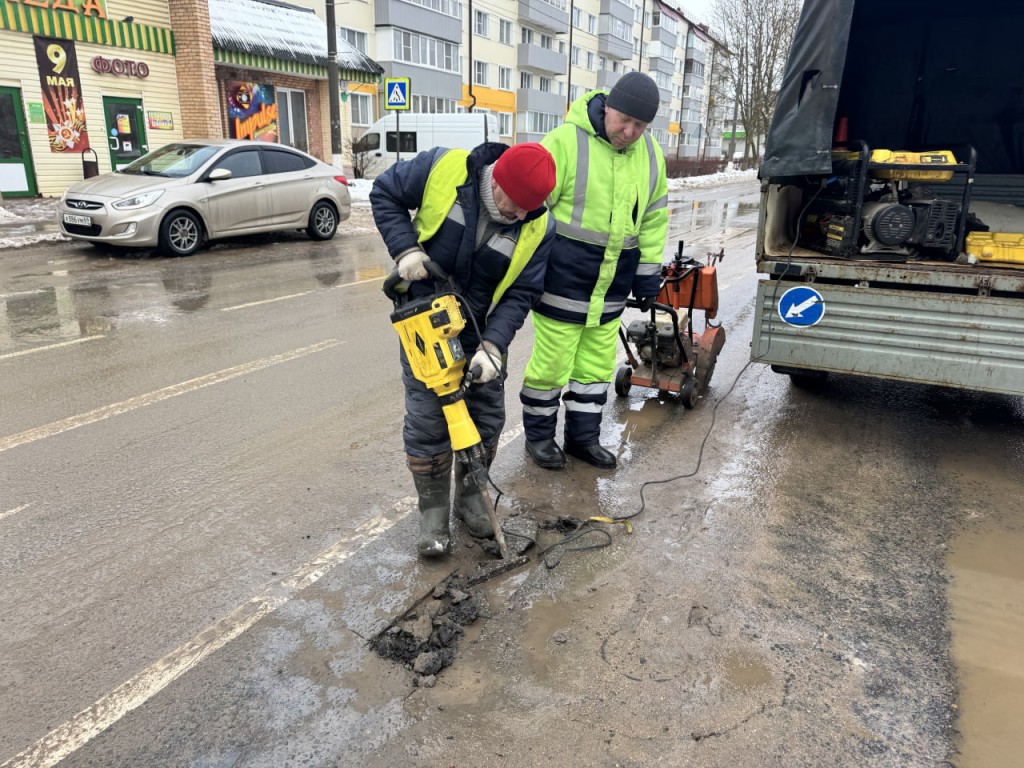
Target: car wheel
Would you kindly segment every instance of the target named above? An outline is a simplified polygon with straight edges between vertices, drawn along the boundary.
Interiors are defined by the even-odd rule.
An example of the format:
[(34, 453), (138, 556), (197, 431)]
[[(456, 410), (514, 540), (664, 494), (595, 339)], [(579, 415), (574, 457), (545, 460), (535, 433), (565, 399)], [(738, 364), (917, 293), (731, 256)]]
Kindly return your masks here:
[(329, 240), (335, 235), (338, 225), (338, 214), (332, 205), (325, 201), (319, 201), (313, 207), (310, 213), (307, 231), (310, 238), (314, 240)]
[(168, 256), (185, 257), (193, 254), (201, 247), (203, 240), (203, 225), (197, 216), (188, 210), (181, 209), (172, 212), (165, 217), (160, 227), (159, 246), (162, 252)]

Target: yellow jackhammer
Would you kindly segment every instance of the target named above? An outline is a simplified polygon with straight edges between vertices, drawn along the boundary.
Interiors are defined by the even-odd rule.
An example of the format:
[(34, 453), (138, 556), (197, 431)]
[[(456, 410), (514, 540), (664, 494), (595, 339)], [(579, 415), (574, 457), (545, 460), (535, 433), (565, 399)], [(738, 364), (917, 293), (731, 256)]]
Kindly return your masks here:
[(434, 279), (437, 290), (433, 295), (411, 301), (406, 292), (408, 285), (395, 271), (384, 281), (383, 290), (395, 307), (390, 319), (399, 336), (414, 376), (440, 398), (455, 459), (460, 462), (481, 492), (501, 555), (507, 561), (510, 557), (505, 539), (487, 490), (489, 482), (485, 448), (464, 400), (467, 388), (479, 372), (478, 368), (466, 371), (466, 357), (458, 337), (467, 323), (454, 281), (434, 261), (426, 261), (425, 266)]

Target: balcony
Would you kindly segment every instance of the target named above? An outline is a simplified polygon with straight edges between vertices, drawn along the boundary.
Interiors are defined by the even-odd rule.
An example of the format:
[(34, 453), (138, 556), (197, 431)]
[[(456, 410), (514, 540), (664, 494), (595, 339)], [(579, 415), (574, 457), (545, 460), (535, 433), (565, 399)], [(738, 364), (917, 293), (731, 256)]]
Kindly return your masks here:
[(516, 111), (521, 113), (525, 111), (551, 114), (564, 115), (566, 111), (567, 101), (566, 96), (548, 92), (544, 92), (534, 89), (527, 89), (519, 88), (516, 93)]
[(602, 69), (597, 72), (597, 78), (596, 87), (599, 89), (603, 89), (610, 90), (614, 85), (622, 76), (624, 72), (614, 72), (610, 70)]
[(519, 68), (545, 74), (558, 75), (564, 75), (567, 71), (567, 65), (566, 56), (555, 51), (533, 44), (521, 43), (518, 47), (518, 56), (517, 63)]
[(431, 10), (426, 7), (397, 0), (375, 0), (375, 23), (377, 27), (394, 26), (409, 30), (429, 30), (429, 36), (458, 43), (462, 41), (462, 20), (454, 17)]
[(569, 31), (569, 19), (567, 5), (560, 8), (544, 0), (519, 0), (518, 7), (518, 21), (549, 31), (555, 34), (563, 34)]
[(632, 58), (633, 54), (632, 44), (620, 38), (610, 34), (598, 34), (597, 54), (622, 61)]
[(651, 32), (651, 42), (659, 42), (667, 46), (671, 49), (675, 48), (678, 42), (678, 34), (670, 31), (660, 26), (654, 26)]
[(600, 7), (600, 14), (610, 14), (631, 24), (633, 20), (633, 10), (630, 4), (622, 0), (601, 0)]

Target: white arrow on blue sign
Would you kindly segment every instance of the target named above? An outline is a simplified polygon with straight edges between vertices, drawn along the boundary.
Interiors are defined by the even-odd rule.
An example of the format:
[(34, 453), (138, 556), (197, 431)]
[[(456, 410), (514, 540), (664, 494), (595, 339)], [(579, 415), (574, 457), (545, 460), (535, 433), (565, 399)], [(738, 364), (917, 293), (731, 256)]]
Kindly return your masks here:
[(815, 325), (822, 319), (825, 311), (825, 304), (822, 295), (812, 288), (805, 286), (797, 286), (786, 291), (778, 301), (778, 311), (782, 320), (788, 324), (799, 327), (807, 327)]

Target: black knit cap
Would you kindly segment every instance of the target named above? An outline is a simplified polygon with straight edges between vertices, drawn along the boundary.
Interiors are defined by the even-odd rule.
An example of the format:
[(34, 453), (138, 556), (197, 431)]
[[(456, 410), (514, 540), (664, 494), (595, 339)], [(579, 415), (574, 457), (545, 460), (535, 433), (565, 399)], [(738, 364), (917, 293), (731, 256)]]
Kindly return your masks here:
[(660, 95), (658, 87), (652, 78), (646, 74), (638, 71), (634, 71), (625, 74), (617, 81), (607, 97), (606, 105), (642, 122), (649, 123), (653, 121), (660, 107)]

